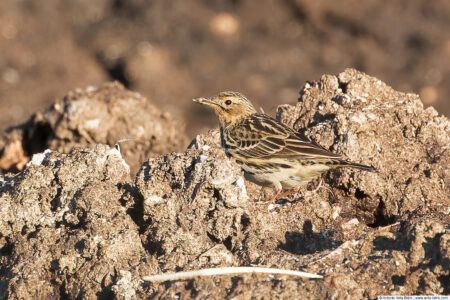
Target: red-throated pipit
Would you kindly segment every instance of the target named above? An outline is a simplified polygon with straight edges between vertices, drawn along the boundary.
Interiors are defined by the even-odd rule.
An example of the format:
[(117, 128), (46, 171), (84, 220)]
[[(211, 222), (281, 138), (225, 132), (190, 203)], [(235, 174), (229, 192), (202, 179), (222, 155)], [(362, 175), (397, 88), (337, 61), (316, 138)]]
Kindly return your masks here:
[[(300, 187), (329, 169), (341, 167), (352, 167), (367, 171), (377, 171), (372, 167), (347, 161), (342, 159), (340, 155), (335, 154), (314, 143), (299, 136), (296, 131), (265, 114), (258, 114), (249, 100), (243, 95), (237, 92), (221, 92), (216, 96), (208, 98), (198, 98), (193, 101), (210, 106), (214, 109), (219, 119), (220, 125), (222, 145), (227, 155), (233, 157), (242, 168), (246, 179), (262, 186), (273, 186), (276, 192), (270, 201), (274, 201), (297, 191)], [(287, 190), (284, 194), (281, 190)]]

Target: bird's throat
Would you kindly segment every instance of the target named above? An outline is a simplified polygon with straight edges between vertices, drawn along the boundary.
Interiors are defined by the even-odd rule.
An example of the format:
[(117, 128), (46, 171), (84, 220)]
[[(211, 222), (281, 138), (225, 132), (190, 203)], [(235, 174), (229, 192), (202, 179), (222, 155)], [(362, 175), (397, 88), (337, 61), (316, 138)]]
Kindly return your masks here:
[(217, 112), (217, 114), (219, 119), (220, 125), (223, 128), (229, 127), (238, 124), (251, 114), (234, 114), (226, 111)]

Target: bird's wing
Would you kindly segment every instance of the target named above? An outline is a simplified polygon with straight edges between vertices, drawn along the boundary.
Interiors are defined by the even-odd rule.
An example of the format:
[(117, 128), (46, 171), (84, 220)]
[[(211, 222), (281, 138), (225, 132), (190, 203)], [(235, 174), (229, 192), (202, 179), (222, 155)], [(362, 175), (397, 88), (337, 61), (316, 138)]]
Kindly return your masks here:
[(300, 137), (294, 130), (272, 118), (266, 115), (253, 115), (236, 126), (229, 132), (231, 140), (235, 146), (233, 152), (244, 158), (262, 158), (266, 159), (277, 158), (292, 158), (296, 157), (313, 158), (330, 158), (339, 159), (340, 155), (335, 154), (310, 141)]

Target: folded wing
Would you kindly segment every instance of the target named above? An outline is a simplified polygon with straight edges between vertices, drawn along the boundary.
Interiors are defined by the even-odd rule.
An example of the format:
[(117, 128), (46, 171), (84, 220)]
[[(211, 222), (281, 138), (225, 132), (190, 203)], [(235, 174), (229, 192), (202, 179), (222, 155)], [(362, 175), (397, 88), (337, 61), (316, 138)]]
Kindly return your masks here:
[(250, 118), (248, 118), (242, 123), (236, 126), (230, 134), (233, 143), (238, 151), (238, 155), (247, 158), (262, 158), (266, 159), (277, 158), (293, 158), (297, 157), (308, 158), (330, 158), (339, 159), (340, 155), (335, 154), (310, 141), (300, 137), (294, 130), (280, 123), (266, 115), (255, 115)]

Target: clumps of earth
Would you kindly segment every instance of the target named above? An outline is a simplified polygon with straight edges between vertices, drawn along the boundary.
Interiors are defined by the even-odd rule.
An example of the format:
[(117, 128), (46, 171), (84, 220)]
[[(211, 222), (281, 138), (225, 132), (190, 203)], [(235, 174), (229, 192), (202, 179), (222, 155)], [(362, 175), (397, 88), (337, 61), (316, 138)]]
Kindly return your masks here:
[(29, 121), (24, 124), (10, 128), (7, 133), (0, 141), (0, 149), (3, 148), (3, 155), (0, 159), (0, 168), (7, 171), (22, 170), (32, 154), (49, 149), (63, 153), (68, 153), (75, 147), (92, 147), (100, 143), (113, 146), (119, 142), (122, 154), (131, 168), (132, 173), (136, 173), (142, 162), (150, 156), (166, 153), (172, 151), (181, 151), (187, 142), (184, 132), (184, 125), (173, 118), (170, 114), (160, 111), (157, 106), (153, 104), (140, 94), (126, 90), (120, 83), (115, 82), (98, 87), (90, 87), (84, 90), (78, 89), (70, 92), (64, 97), (56, 102), (45, 111), (34, 114)]
[[(5, 133), (0, 140), (3, 174), (0, 179), (0, 298), (114, 298), (121, 299), (146, 298), (232, 298), (247, 299), (252, 297), (357, 299), (375, 298), (379, 295), (450, 294), (450, 188), (450, 121), (431, 108), (424, 109), (417, 95), (397, 92), (377, 79), (349, 68), (338, 76), (326, 75), (302, 88), (297, 105), (281, 105), (276, 117), (312, 140), (352, 161), (375, 166), (379, 173), (370, 173), (352, 169), (330, 171), (289, 197), (270, 207), (263, 201), (270, 192), (245, 180), (237, 164), (226, 157), (220, 146), (219, 131), (213, 130), (200, 134), (184, 149), (187, 140), (179, 123), (160, 111), (146, 99), (115, 84), (71, 92), (46, 111), (38, 113), (28, 122)], [(143, 276), (207, 268), (250, 265), (297, 270), (323, 275), (323, 279), (305, 279), (283, 275), (239, 274), (161, 282), (144, 281)], [(118, 143), (123, 138), (140, 140), (134, 144)]]

